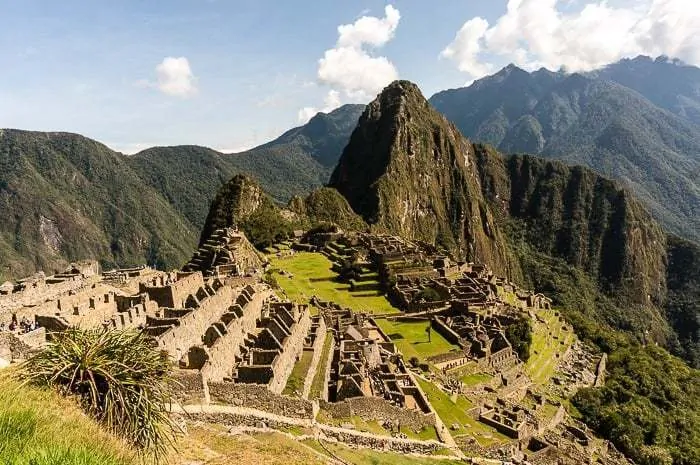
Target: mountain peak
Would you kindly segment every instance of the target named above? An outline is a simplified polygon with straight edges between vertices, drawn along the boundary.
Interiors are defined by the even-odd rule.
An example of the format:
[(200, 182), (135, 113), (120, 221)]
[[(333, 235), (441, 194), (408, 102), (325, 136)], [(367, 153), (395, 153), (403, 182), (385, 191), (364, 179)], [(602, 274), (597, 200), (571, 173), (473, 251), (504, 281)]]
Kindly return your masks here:
[(409, 81), (395, 81), (386, 87), (378, 97), (368, 105), (350, 139), (330, 180), (330, 187), (335, 187), (348, 201), (353, 210), (377, 231), (388, 231), (409, 238), (435, 243), (467, 259), (485, 261), (501, 272), (506, 273), (507, 263), (499, 244), (499, 233), (483, 201), (471, 144), (459, 131), (429, 104), (418, 87)]

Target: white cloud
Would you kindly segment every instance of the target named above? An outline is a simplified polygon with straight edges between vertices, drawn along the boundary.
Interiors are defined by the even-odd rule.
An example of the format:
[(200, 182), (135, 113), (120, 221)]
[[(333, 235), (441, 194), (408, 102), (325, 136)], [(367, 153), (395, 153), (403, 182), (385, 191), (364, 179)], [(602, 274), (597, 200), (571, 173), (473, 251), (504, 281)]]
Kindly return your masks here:
[(626, 57), (644, 54), (653, 56), (664, 54), (695, 64), (700, 64), (700, 3), (696, 0), (645, 0), (613, 7), (607, 0), (588, 0), (576, 11), (572, 13), (569, 2), (562, 0), (509, 0), (506, 13), (491, 26), (485, 19), (478, 17), (468, 20), (457, 33), (453, 41), (441, 52), (441, 56), (454, 61), (459, 69), (474, 78), (482, 77), (493, 70), (493, 62), (511, 61), (531, 70), (543, 66), (553, 70), (564, 66), (570, 71), (591, 70)]
[(156, 87), (165, 94), (180, 97), (189, 97), (197, 92), (196, 84), (196, 79), (191, 69), (187, 58), (183, 57), (165, 57), (161, 63), (156, 66), (157, 80)]
[(106, 142), (105, 145), (118, 152), (128, 155), (132, 155), (157, 145), (153, 143), (132, 143), (128, 142), (124, 143), (116, 142)]
[(398, 72), (393, 64), (385, 56), (375, 56), (374, 50), (387, 44), (394, 36), (400, 20), (399, 10), (387, 4), (384, 17), (362, 16), (351, 24), (346, 24), (338, 26), (338, 39), (335, 47), (327, 50), (319, 61), (317, 77), (320, 84), (330, 87), (322, 108), (306, 107), (299, 111), (299, 122), (306, 122), (319, 111), (329, 111), (345, 103), (356, 102), (365, 103), (370, 100), (389, 83), (398, 78)]
[(322, 108), (310, 107), (305, 107), (299, 110), (298, 115), (298, 121), (302, 124), (306, 123), (314, 116), (318, 113), (321, 112), (327, 113), (342, 105), (341, 97), (339, 92), (335, 90), (330, 90), (324, 98), (324, 104)]

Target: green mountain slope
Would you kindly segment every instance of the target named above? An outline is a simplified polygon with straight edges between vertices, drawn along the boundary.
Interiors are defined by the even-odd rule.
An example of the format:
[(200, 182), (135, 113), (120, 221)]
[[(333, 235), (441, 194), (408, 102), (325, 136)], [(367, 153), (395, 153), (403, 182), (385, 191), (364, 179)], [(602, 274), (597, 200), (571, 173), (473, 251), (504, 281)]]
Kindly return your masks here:
[(158, 192), (146, 186), (121, 155), (94, 141), (78, 135), (65, 133), (43, 133), (0, 129), (0, 274), (4, 277), (23, 277), (40, 268), (48, 272), (64, 267), (68, 261), (87, 258), (99, 259), (104, 266), (138, 264), (146, 262), (163, 266), (175, 267), (184, 262), (195, 244), (196, 232)]
[(673, 60), (663, 56), (653, 59), (647, 56), (639, 56), (632, 59), (624, 59), (591, 73), (591, 76), (616, 82), (638, 92), (656, 105), (699, 125), (700, 123), (700, 68), (693, 66), (687, 65), (677, 60)]
[[(657, 106), (632, 89), (591, 75), (553, 73), (544, 69), (530, 73), (511, 65), (494, 75), (478, 81), (469, 87), (441, 92), (431, 98), (431, 103), (457, 125), (463, 134), (477, 141), (487, 142), (506, 152), (526, 152), (587, 166), (626, 185), (646, 204), (654, 216), (673, 232), (695, 240), (700, 238), (700, 185), (696, 177), (700, 170), (700, 127), (687, 120)], [(657, 86), (673, 93), (674, 81)]]
[[(687, 341), (692, 338), (681, 319), (697, 317), (697, 311), (688, 306), (677, 307), (673, 318), (667, 318), (669, 291), (691, 285), (688, 274), (678, 277), (677, 267), (670, 267), (666, 233), (634, 196), (617, 184), (586, 168), (530, 156), (504, 156), (488, 146), (472, 144), (426, 102), (415, 85), (400, 80), (390, 85), (367, 107), (331, 178), (331, 185), (347, 198), (350, 204), (374, 229), (437, 243), (467, 259), (486, 263), (499, 273), (554, 296), (556, 303), (574, 310), (600, 324), (625, 331), (639, 341), (655, 341), (672, 348), (679, 337)], [(666, 281), (676, 282), (671, 289)]]
[(396, 81), (390, 85), (368, 106), (341, 157), (329, 184), (346, 197), (352, 208), (377, 230), (384, 230), (407, 237), (436, 243), (471, 260), (479, 260), (488, 263), (501, 274), (518, 273), (513, 270), (499, 230), (494, 227), (493, 220), (481, 194), (471, 146), (455, 127), (429, 105), (415, 84), (405, 81)]
[(219, 188), (233, 176), (239, 173), (247, 174), (258, 180), (266, 192), (279, 202), (285, 203), (295, 195), (305, 195), (327, 182), (330, 172), (341, 152), (364, 107), (360, 105), (345, 105), (327, 114), (319, 113), (305, 125), (290, 130), (273, 141), (247, 151), (235, 154), (224, 154), (207, 148), (194, 146), (156, 147), (141, 152), (128, 158), (127, 162), (145, 181), (173, 204), (174, 208), (199, 229), (203, 226), (207, 213), (207, 208)]

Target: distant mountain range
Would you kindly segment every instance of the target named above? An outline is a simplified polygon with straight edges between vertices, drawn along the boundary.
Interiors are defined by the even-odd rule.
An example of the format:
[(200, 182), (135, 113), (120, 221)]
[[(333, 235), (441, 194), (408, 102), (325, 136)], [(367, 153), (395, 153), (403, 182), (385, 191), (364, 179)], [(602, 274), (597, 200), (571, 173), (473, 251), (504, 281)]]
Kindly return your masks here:
[(633, 60), (624, 60), (596, 72), (584, 75), (556, 73), (543, 69), (530, 73), (512, 65), (467, 87), (440, 92), (430, 99), (431, 103), (457, 125), (461, 132), (474, 140), (491, 144), (506, 153), (529, 153), (562, 160), (568, 163), (585, 165), (628, 186), (650, 209), (652, 214), (674, 232), (695, 240), (700, 239), (700, 129), (697, 124), (700, 105), (700, 69), (667, 61), (640, 57)]
[(328, 114), (320, 113), (303, 126), (290, 130), (274, 141), (242, 153), (225, 154), (200, 146), (155, 147), (131, 156), (120, 154), (98, 142), (76, 134), (34, 132), (9, 129), (0, 130), (0, 279), (23, 277), (37, 270), (59, 270), (73, 259), (98, 258), (104, 266), (137, 264), (145, 262), (167, 268), (179, 267), (191, 256), (212, 200), (220, 187), (236, 174), (246, 173), (254, 177), (277, 202), (287, 202), (294, 195), (305, 194), (325, 183), (363, 109), (364, 105), (345, 105)]
[[(274, 200), (283, 205), (295, 196), (303, 196), (327, 182), (365, 106), (345, 105), (328, 114), (320, 113), (303, 126), (288, 131), (275, 140), (240, 154), (225, 154), (200, 146), (155, 147), (129, 157), (79, 135), (4, 130), (0, 139), (0, 201), (4, 207), (0, 227), (0, 277), (19, 276), (37, 269), (64, 265), (65, 261), (94, 255), (106, 265), (148, 261), (170, 267), (182, 264), (190, 255), (217, 189), (239, 172), (251, 175)], [(530, 153), (588, 166), (629, 186), (667, 230), (697, 241), (700, 237), (700, 128), (697, 124), (700, 104), (700, 69), (669, 60), (640, 57), (621, 61), (590, 74), (565, 74), (541, 70), (529, 73), (512, 65), (465, 88), (437, 93), (429, 101), (473, 141), (490, 143), (504, 153)], [(84, 237), (75, 236), (74, 231), (84, 231)]]

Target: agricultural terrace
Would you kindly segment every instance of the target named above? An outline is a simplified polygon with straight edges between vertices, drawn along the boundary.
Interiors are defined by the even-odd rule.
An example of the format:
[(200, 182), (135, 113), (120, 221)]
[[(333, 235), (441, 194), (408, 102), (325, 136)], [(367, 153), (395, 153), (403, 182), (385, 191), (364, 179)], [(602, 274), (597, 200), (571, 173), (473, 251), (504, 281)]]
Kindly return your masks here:
[(416, 378), (421, 388), (425, 393), (432, 406), (446, 427), (450, 428), (450, 432), (453, 437), (457, 438), (461, 436), (472, 436), (481, 446), (488, 446), (497, 443), (510, 441), (507, 437), (488, 426), (471, 417), (467, 411), (475, 406), (468, 399), (461, 395), (454, 395), (450, 396), (433, 383), (424, 379)]
[[(337, 274), (331, 270), (332, 262), (321, 253), (298, 252), (284, 257), (268, 256), (271, 263), (271, 273), (279, 286), (290, 300), (306, 304), (313, 295), (324, 301), (331, 301), (354, 310), (377, 314), (399, 313), (399, 310), (392, 306), (379, 290), (379, 282), (368, 274), (368, 279), (364, 281), (362, 289), (351, 291), (349, 284), (336, 281)], [(375, 289), (366, 289), (374, 285)]]
[(555, 315), (556, 310), (538, 310), (537, 317), (533, 322), (533, 333), (530, 357), (525, 367), (525, 371), (535, 384), (546, 385), (554, 375), (559, 360), (575, 341), (575, 335), (570, 326), (561, 321), (559, 317)]

